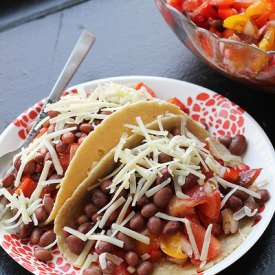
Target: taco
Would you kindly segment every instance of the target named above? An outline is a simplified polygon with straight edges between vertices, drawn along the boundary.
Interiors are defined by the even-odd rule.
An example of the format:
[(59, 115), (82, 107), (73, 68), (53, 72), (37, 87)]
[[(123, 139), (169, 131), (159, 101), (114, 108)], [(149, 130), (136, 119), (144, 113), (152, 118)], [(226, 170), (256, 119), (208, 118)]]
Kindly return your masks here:
[(177, 106), (153, 97), (154, 95), (142, 86), (137, 89), (114, 83), (101, 84), (93, 91), (84, 91), (81, 87), (66, 94), (57, 102), (46, 106), (48, 116), (37, 126), (38, 134), (30, 145), (22, 150), (14, 159), (13, 167), (1, 181), (0, 196), (3, 196), (6, 203), (4, 207), (12, 211), (12, 216), (9, 212), (1, 222), (1, 228), (8, 230), (16, 230), (22, 238), (30, 237), (35, 227), (53, 221), (59, 209), (82, 181), (87, 177), (89, 170), (93, 166), (118, 143), (121, 131), (131, 131), (124, 127), (124, 123), (133, 123), (136, 116), (141, 116), (146, 123), (150, 122), (160, 116), (168, 114), (178, 114), (183, 113)]
[[(242, 159), (230, 153), (225, 146), (213, 139), (206, 130), (185, 115), (175, 115), (159, 119), (147, 125), (137, 116), (135, 125), (125, 125), (133, 131), (133, 136), (122, 135), (118, 145), (103, 158), (65, 203), (56, 217), (54, 229), (60, 251), (70, 263), (80, 268), (83, 274), (152, 274), (197, 274), (198, 271), (206, 269), (220, 261), (238, 247), (251, 230), (253, 218), (257, 212), (256, 199), (259, 203), (262, 197), (253, 184), (257, 176), (247, 177), (251, 170), (242, 171), (236, 170)], [(231, 199), (235, 193), (241, 205), (236, 205)], [(239, 173), (233, 184), (232, 175)]]

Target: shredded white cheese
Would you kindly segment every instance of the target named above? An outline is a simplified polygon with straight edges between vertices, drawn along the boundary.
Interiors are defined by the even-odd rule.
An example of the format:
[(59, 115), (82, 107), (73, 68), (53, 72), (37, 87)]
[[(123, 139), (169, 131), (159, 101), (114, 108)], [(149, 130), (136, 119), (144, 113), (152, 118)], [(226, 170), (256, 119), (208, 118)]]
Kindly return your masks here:
[(77, 237), (83, 241), (86, 241), (87, 240), (87, 236), (84, 234), (80, 232), (69, 227), (65, 226), (63, 229), (65, 231), (71, 234), (72, 235), (76, 236)]
[(116, 224), (112, 224), (112, 228), (115, 230), (117, 230), (134, 239), (141, 242), (147, 244), (147, 246), (150, 242), (150, 239), (148, 237), (136, 232), (132, 230), (122, 226), (123, 225)]
[(104, 241), (115, 245), (121, 248), (122, 248), (124, 243), (122, 243), (124, 242), (116, 239), (116, 238), (108, 236), (95, 234), (94, 235), (90, 235), (88, 239), (91, 240)]
[(259, 199), (261, 198), (260, 194), (257, 193), (251, 190), (241, 186), (234, 184), (223, 179), (216, 175), (214, 175), (214, 176), (219, 183), (225, 188), (229, 187), (234, 189), (235, 187), (238, 190), (244, 191), (245, 192), (251, 196), (252, 196)]
[(48, 150), (51, 156), (55, 170), (56, 170), (58, 175), (63, 175), (63, 169), (60, 162), (56, 152), (54, 148), (49, 141), (45, 140), (44, 139), (44, 143)]
[(118, 208), (126, 201), (124, 197), (121, 197), (116, 201), (107, 209), (102, 218), (100, 221), (99, 226), (101, 228), (103, 228), (111, 214)]
[(155, 187), (152, 188), (147, 191), (146, 191), (145, 195), (148, 197), (151, 197), (152, 196), (166, 186), (171, 182), (171, 178), (168, 178), (168, 179), (164, 181), (160, 184), (155, 186)]
[(214, 225), (210, 224), (207, 229), (205, 233), (202, 249), (200, 258), (200, 262), (201, 260), (202, 262), (207, 261), (208, 254), (210, 242), (211, 240), (211, 231), (213, 226)]
[(121, 224), (121, 222), (122, 222), (129, 207), (132, 200), (132, 196), (129, 196), (126, 201), (122, 209), (121, 210), (119, 215), (116, 221), (117, 224)]
[(79, 255), (74, 263), (75, 266), (80, 267), (82, 266), (90, 251), (94, 244), (94, 241), (88, 241), (85, 246), (80, 255)]
[(255, 215), (258, 211), (258, 209), (257, 208), (252, 211), (249, 207), (245, 206), (243, 207), (239, 210), (233, 214), (233, 219), (237, 221), (240, 220), (246, 216), (251, 217)]
[(236, 187), (233, 189), (225, 196), (224, 197), (221, 202), (220, 209), (222, 209), (225, 204), (230, 197), (232, 196), (235, 191), (237, 191), (237, 187)]

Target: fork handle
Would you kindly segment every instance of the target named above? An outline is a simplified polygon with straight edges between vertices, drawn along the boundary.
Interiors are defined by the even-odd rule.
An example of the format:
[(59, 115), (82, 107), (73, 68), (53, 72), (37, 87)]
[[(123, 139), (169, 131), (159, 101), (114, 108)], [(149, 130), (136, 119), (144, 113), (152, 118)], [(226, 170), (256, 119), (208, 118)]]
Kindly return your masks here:
[(96, 38), (91, 32), (84, 30), (82, 33), (68, 59), (55, 84), (50, 93), (48, 98), (42, 108), (29, 133), (21, 146), (26, 146), (30, 144), (33, 139), (37, 134), (37, 130), (35, 128), (39, 122), (47, 116), (47, 114), (44, 110), (47, 104), (56, 102), (58, 100), (72, 78), (81, 64), (85, 58), (90, 49), (94, 43)]

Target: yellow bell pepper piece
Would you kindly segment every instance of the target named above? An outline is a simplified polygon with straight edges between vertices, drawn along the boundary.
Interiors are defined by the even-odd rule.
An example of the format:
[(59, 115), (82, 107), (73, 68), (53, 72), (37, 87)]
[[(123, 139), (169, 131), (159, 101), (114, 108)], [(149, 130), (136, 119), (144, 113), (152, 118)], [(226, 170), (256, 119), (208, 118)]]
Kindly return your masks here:
[(259, 48), (265, 51), (275, 50), (275, 29), (274, 27), (270, 27), (267, 31), (262, 39), (259, 43)]
[(245, 12), (245, 15), (248, 17), (256, 16), (256, 17), (261, 15), (269, 11), (271, 11), (272, 7), (272, 4), (267, 2), (268, 1), (263, 0), (260, 0), (256, 1), (247, 8)]
[(246, 25), (249, 20), (250, 19), (246, 16), (244, 15), (234, 15), (225, 19), (223, 24), (224, 28), (233, 30), (242, 33)]
[(160, 243), (160, 247), (163, 252), (167, 255), (174, 258), (179, 259), (184, 259), (188, 257), (182, 250), (181, 247), (181, 236), (180, 232), (170, 236), (161, 236)]

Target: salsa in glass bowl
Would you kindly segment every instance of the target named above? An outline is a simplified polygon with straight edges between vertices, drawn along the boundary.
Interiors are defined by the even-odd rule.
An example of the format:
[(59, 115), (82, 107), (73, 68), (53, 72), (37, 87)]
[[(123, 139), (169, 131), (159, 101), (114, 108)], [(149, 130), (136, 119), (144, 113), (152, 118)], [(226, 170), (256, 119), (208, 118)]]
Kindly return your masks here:
[(205, 1), (199, 0), (155, 0), (157, 6), (165, 20), (181, 41), (196, 55), (203, 61), (220, 72), (229, 77), (247, 84), (257, 85), (261, 89), (275, 93), (275, 1), (269, 0), (209, 0)]

